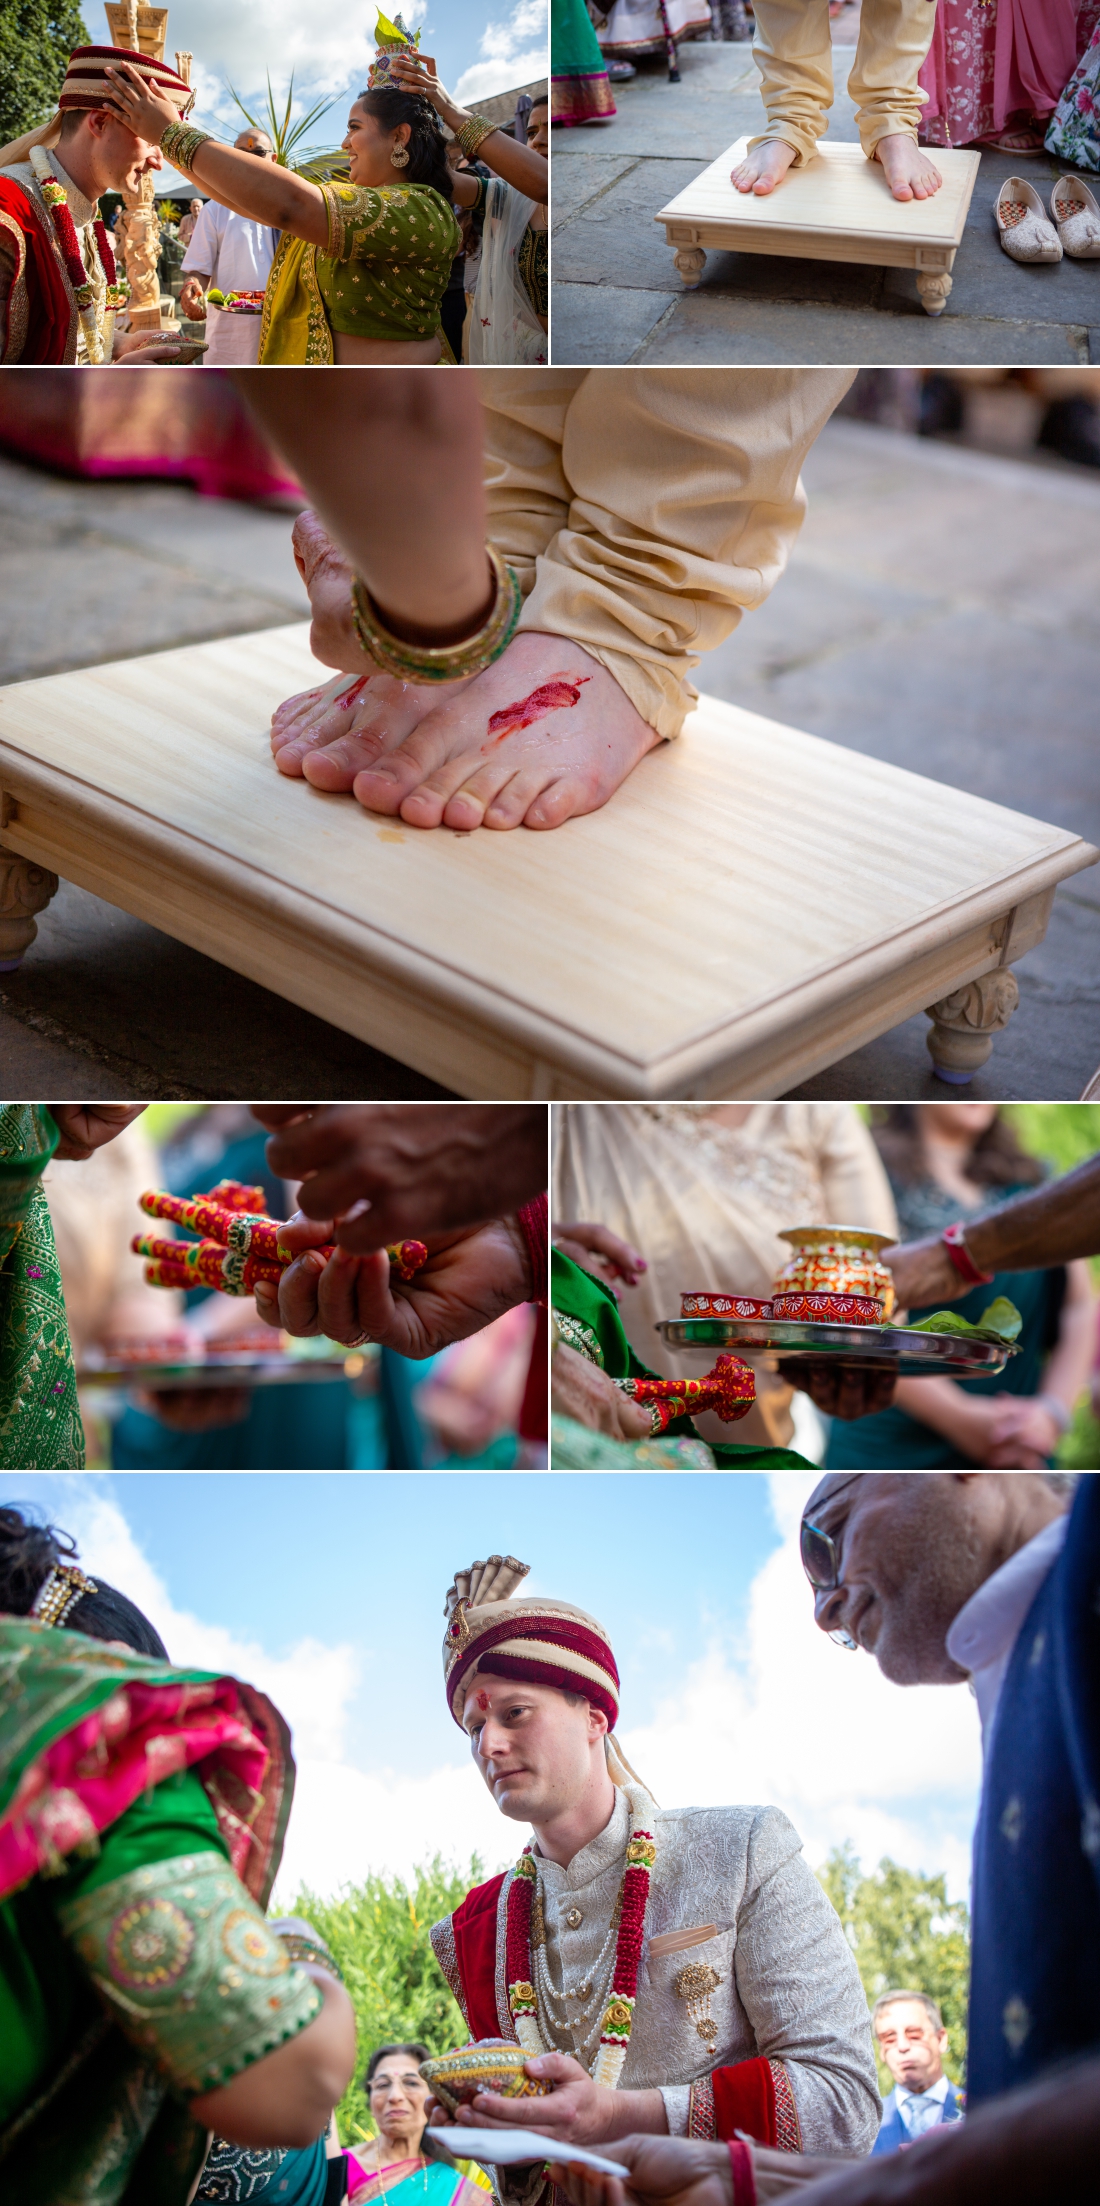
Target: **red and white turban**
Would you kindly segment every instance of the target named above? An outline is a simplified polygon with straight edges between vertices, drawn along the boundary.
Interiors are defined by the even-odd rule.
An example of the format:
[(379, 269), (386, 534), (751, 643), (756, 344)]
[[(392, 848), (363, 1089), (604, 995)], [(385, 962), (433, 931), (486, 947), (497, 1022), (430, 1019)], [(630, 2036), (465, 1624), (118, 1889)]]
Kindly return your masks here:
[(89, 45), (76, 48), (71, 55), (58, 102), (60, 111), (101, 108), (108, 103), (112, 91), (105, 69), (127, 61), (141, 75), (149, 89), (172, 102), (182, 117), (189, 113), (195, 98), (194, 90), (167, 64), (141, 52), (109, 46)]
[(619, 1709), (619, 1675), (607, 1632), (593, 1617), (575, 1606), (549, 1597), (509, 1598), (529, 1573), (529, 1567), (513, 1558), (494, 1555), (457, 1573), (446, 1599), (447, 1624), (443, 1652), (446, 1687), (452, 1717), (461, 1726), (465, 1696), (479, 1669), (509, 1678), (581, 1693), (605, 1714), (613, 1730)]

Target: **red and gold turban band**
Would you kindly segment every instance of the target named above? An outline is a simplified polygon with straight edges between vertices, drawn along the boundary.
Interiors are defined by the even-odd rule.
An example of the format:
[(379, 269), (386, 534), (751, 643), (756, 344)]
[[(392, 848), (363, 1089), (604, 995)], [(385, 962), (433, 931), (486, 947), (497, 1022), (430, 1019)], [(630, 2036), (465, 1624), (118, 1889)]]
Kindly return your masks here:
[(142, 76), (150, 90), (169, 100), (177, 107), (182, 118), (190, 112), (195, 96), (193, 89), (167, 64), (142, 53), (123, 48), (90, 45), (76, 48), (71, 55), (58, 103), (60, 111), (101, 108), (108, 104), (112, 92), (105, 68), (127, 61)]
[(613, 1730), (619, 1709), (619, 1673), (606, 1631), (591, 1615), (565, 1602), (543, 1597), (509, 1598), (530, 1570), (515, 1558), (496, 1555), (457, 1573), (446, 1599), (447, 1624), (443, 1650), (446, 1690), (453, 1719), (461, 1726), (465, 1696), (478, 1671), (581, 1693), (605, 1715)]

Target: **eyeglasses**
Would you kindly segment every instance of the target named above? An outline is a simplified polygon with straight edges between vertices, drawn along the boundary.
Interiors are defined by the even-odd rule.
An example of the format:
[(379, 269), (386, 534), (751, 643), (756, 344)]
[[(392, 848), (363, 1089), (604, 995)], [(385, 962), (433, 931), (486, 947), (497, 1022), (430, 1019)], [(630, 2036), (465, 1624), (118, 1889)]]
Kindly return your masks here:
[[(800, 1555), (805, 1573), (815, 1593), (835, 1591), (841, 1587), (839, 1549), (832, 1536), (818, 1526), (803, 1519), (800, 1529)], [(837, 1628), (826, 1635), (837, 1644), (851, 1651), (857, 1651), (857, 1643), (845, 1629)]]

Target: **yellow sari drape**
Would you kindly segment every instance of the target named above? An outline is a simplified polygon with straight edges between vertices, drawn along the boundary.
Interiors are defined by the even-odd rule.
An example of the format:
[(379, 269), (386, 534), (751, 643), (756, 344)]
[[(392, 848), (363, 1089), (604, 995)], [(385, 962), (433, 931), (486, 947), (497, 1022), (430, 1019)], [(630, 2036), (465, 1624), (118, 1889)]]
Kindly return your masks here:
[(332, 313), (337, 327), (372, 339), (405, 341), (439, 334), (443, 364), (453, 364), (453, 356), (440, 326), (439, 311), (451, 266), (462, 240), (453, 210), (436, 190), (425, 186), (356, 187), (344, 184), (321, 185), (327, 213), (328, 245), (326, 250), (283, 233), (266, 286), (259, 355), (261, 365), (322, 365), (334, 363)]

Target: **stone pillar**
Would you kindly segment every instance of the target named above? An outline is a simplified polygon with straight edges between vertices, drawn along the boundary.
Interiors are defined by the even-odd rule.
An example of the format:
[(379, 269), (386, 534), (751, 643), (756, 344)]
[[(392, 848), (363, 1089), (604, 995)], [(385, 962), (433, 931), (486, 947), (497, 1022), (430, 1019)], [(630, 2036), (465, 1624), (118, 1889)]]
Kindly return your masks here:
[(938, 1078), (952, 1085), (967, 1085), (975, 1072), (990, 1059), (993, 1034), (1006, 1026), (1019, 1001), (1018, 983), (1010, 968), (1000, 967), (956, 990), (927, 1009), (925, 1014), (935, 1023), (925, 1038)]
[(38, 932), (33, 914), (43, 910), (59, 889), (59, 877), (22, 856), (0, 849), (0, 973), (16, 970)]

